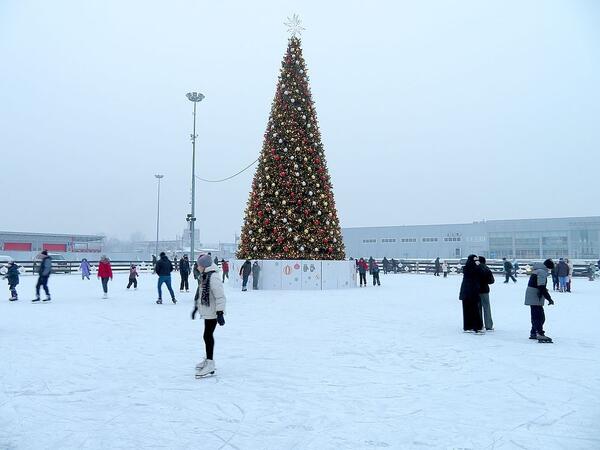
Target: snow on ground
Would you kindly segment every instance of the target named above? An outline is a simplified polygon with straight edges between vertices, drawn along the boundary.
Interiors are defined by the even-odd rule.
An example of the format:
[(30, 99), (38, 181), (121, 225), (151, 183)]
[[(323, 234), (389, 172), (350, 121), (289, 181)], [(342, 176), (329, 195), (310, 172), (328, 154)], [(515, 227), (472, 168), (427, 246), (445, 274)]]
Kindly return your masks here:
[(498, 449), (600, 449), (600, 355), (597, 328), (600, 318), (600, 283), (576, 279), (573, 294), (556, 294), (557, 306), (547, 308), (547, 331), (556, 344), (541, 344), (529, 340), (529, 310), (523, 304), (525, 277), (516, 284), (495, 284), (491, 295), (496, 331), (481, 337), (462, 333), (458, 275), (446, 279), (422, 275), (382, 275), (383, 287), (377, 288), (315, 292), (240, 292), (227, 287), (228, 305), (227, 324), (216, 331), (217, 377), (196, 381), (193, 367), (203, 354), (202, 321), (190, 321), (192, 294), (178, 294), (179, 304), (155, 305), (155, 279), (147, 273), (141, 277), (139, 291), (125, 291), (126, 275), (117, 275), (110, 285), (110, 298), (103, 301), (98, 280), (82, 281), (76, 276), (51, 276), (50, 285), (54, 300), (51, 304), (30, 304), (35, 278), (22, 276), (19, 302), (0, 301), (0, 449), (116, 449), (127, 448), (204, 449), (353, 449), (383, 448)]

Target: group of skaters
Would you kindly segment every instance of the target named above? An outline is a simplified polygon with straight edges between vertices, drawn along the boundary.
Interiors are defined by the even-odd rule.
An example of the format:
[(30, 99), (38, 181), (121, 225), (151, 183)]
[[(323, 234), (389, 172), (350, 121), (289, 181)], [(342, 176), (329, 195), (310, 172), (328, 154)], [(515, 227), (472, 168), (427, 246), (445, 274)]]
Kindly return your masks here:
[[(485, 257), (472, 254), (468, 258), (463, 270), (463, 278), (460, 289), (459, 298), (462, 302), (463, 322), (463, 332), (481, 335), (494, 330), (490, 304), (490, 286), (495, 281), (491, 270), (487, 267)], [(547, 300), (549, 305), (555, 304), (547, 288), (547, 279), (550, 272), (555, 270), (558, 265), (551, 259), (547, 259), (542, 263), (534, 263), (529, 278), (525, 294), (524, 304), (530, 307), (531, 328), (529, 338), (542, 343), (551, 343), (552, 339), (546, 335), (543, 327), (545, 322), (544, 304)], [(511, 278), (516, 282), (513, 270), (513, 264), (504, 259), (505, 283)]]
[(247, 291), (247, 286), (250, 275), (252, 275), (253, 290), (259, 290), (259, 284), (260, 274), (261, 268), (258, 261), (251, 262), (248, 258), (242, 265), (239, 271), (239, 274), (242, 279), (242, 291), (245, 292)]
[(373, 286), (381, 286), (379, 274), (380, 272), (380, 268), (376, 260), (371, 257), (368, 260), (368, 261), (363, 258), (356, 259), (355, 263), (356, 265), (356, 270), (359, 275), (359, 287), (367, 287), (367, 280), (366, 276), (367, 272), (372, 276), (372, 282)]
[[(223, 279), (228, 276), (228, 265), (226, 261), (222, 261), (223, 280), (218, 275), (214, 276), (218, 269), (218, 257), (213, 260), (210, 254), (203, 254), (193, 263), (193, 274), (198, 283), (194, 300), (194, 307), (191, 313), (192, 321), (198, 317), (204, 320), (204, 331), (203, 335), (206, 357), (196, 365), (196, 377), (201, 378), (212, 375), (215, 371), (214, 354), (214, 332), (217, 325), (223, 326), (225, 322), (224, 318), (226, 299), (224, 294)], [(38, 257), (40, 264), (37, 269), (38, 279), (36, 285), (36, 295), (32, 302), (50, 302), (51, 298), (48, 283), (52, 270), (52, 259), (44, 249)], [(154, 272), (158, 277), (158, 291), (159, 297), (156, 303), (162, 304), (162, 284), (166, 285), (173, 303), (177, 303), (171, 284), (171, 273), (174, 269), (173, 265), (163, 251), (154, 266)], [(9, 260), (3, 278), (7, 279), (11, 296), (9, 301), (18, 301), (18, 294), (16, 288), (19, 283), (20, 267), (14, 260)], [(112, 267), (109, 259), (104, 255), (99, 262), (97, 276), (101, 281), (105, 299), (108, 293), (108, 283), (113, 277)], [(181, 292), (189, 292), (188, 278), (190, 273), (190, 267), (188, 258), (185, 254), (178, 262), (177, 266), (181, 276)], [(137, 290), (137, 279), (139, 275), (136, 264), (132, 264), (129, 271), (129, 278), (128, 289), (132, 286)], [(87, 259), (82, 259), (80, 266), (83, 279), (90, 279), (91, 266)], [(41, 301), (40, 294), (41, 287), (45, 290), (46, 297)]]

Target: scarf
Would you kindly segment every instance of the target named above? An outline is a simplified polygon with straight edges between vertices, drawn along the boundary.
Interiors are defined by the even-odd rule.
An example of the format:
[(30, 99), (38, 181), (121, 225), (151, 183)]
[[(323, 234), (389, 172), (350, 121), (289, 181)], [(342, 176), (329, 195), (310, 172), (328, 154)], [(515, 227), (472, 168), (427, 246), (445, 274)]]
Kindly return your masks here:
[(210, 300), (209, 296), (210, 290), (210, 278), (214, 272), (207, 272), (209, 273), (204, 272), (202, 275), (202, 289), (201, 296), (200, 301), (201, 299), (201, 304), (208, 307), (210, 304)]

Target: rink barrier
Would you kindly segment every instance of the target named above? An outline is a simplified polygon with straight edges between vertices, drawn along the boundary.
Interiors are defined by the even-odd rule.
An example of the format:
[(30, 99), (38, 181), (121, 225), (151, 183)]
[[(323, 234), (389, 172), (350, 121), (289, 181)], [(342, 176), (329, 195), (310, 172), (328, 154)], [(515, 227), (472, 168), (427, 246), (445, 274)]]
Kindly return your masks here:
[[(433, 275), (435, 271), (435, 264), (434, 260), (428, 259), (407, 259), (393, 258), (400, 263), (398, 269), (395, 273), (390, 269), (389, 274), (429, 274)], [(462, 259), (446, 259), (449, 274), (461, 274), (464, 263), (466, 258)], [(573, 277), (589, 277), (589, 263), (583, 263), (579, 262), (573, 264)], [(504, 275), (504, 266), (502, 260), (487, 259), (486, 264), (494, 274)], [(543, 261), (537, 260), (519, 260), (519, 268), (516, 275), (528, 275), (534, 263)], [(375, 259), (375, 261), (383, 275), (383, 266), (382, 259)], [(600, 270), (594, 262), (595, 278), (600, 277)], [(440, 268), (440, 274), (443, 276), (441, 266)], [(368, 262), (368, 258), (364, 259)], [(441, 259), (440, 262), (445, 261)]]
[[(435, 265), (433, 261), (429, 259), (402, 259), (398, 258), (399, 266), (395, 274), (433, 274), (435, 270)], [(111, 264), (113, 272), (128, 272), (131, 264), (136, 264), (139, 273), (152, 273), (152, 261), (111, 261)], [(53, 274), (81, 274), (79, 269), (81, 261), (63, 261), (53, 260)], [(25, 261), (17, 261), (17, 265), (21, 266), (21, 274), (36, 274), (39, 267), (39, 262)], [(449, 274), (461, 274), (465, 259), (446, 259), (449, 266)], [(574, 264), (574, 277), (589, 277), (589, 264), (578, 262)], [(504, 275), (503, 260), (493, 260), (487, 259), (487, 265), (494, 274)], [(519, 266), (518, 275), (527, 275), (533, 265), (534, 262), (542, 262), (531, 260), (519, 260)], [(99, 261), (88, 261), (92, 268), (92, 273), (96, 274)], [(383, 276), (383, 268), (382, 259), (375, 259)], [(600, 279), (600, 271), (594, 263), (595, 271), (595, 277)], [(390, 270), (389, 274), (395, 273)]]

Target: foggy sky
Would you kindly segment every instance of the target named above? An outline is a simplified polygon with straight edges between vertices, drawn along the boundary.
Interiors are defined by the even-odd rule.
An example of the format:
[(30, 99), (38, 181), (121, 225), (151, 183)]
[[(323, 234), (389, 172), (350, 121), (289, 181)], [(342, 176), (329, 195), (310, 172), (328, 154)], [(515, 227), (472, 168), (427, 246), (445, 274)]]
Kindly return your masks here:
[[(600, 91), (600, 3), (590, 1), (305, 1), (50, 1), (3, 0), (0, 4), (0, 187), (2, 192), (0, 230), (72, 233), (101, 233), (126, 238), (136, 231), (153, 240), (156, 222), (156, 173), (162, 173), (161, 238), (173, 238), (185, 228), (190, 199), (192, 105), (184, 95), (194, 89), (207, 95), (198, 108), (198, 176), (221, 179), (237, 171), (258, 157), (287, 40), (284, 19), (296, 11), (304, 21), (303, 48), (342, 227), (467, 222), (483, 219), (524, 218), (599, 214), (598, 199)], [(197, 222), (203, 242), (231, 241), (240, 230), (254, 168), (231, 181), (219, 184), (197, 183)]]

